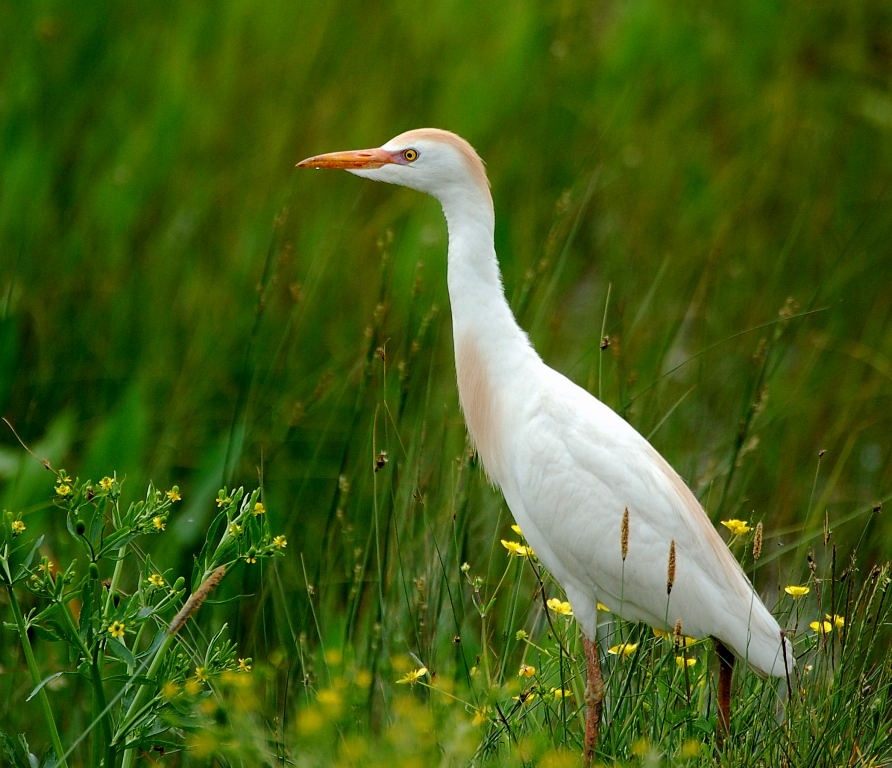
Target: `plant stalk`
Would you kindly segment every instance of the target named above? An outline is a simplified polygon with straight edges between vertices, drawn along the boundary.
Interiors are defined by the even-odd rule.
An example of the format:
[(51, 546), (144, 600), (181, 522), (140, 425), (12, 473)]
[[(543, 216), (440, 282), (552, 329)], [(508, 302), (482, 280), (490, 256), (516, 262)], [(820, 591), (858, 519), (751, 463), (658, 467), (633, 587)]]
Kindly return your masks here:
[[(21, 644), (32, 679), (35, 686), (39, 685), (42, 680), (41, 675), (28, 635), (23, 614), (11, 585), (7, 584), (7, 590), (11, 607), (15, 621)], [(64, 750), (45, 688), (41, 687), (37, 693), (44, 716), (52, 745), (56, 755), (55, 766), (67, 766), (67, 762), (64, 758)]]

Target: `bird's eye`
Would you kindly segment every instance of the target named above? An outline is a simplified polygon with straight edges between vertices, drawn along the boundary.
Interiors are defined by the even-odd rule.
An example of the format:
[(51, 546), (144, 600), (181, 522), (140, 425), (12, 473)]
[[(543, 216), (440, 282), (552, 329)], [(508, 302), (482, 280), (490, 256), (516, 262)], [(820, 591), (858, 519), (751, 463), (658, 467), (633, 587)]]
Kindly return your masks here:
[(402, 157), (408, 162), (413, 162), (418, 158), (419, 154), (417, 150), (410, 148), (402, 151)]

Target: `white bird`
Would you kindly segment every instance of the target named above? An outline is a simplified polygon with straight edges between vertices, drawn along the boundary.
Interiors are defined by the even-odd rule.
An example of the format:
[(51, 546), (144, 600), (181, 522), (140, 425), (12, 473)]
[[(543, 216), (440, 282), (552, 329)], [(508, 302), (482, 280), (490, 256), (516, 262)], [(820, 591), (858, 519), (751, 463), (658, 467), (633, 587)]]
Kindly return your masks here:
[(794, 667), (789, 643), (687, 485), (645, 438), (606, 405), (543, 362), (516, 321), (505, 298), (494, 245), (494, 209), (484, 165), (474, 149), (461, 137), (443, 130), (427, 128), (404, 132), (378, 148), (322, 154), (299, 162), (298, 167), (344, 169), (358, 176), (412, 188), (432, 195), (440, 202), (448, 228), (447, 280), (452, 313), (455, 361), (459, 395), (468, 431), (488, 476), (501, 490), (529, 545), (564, 589), (580, 625), (587, 667), (585, 753), (588, 760), (594, 754), (604, 693), (596, 642), (598, 601), (625, 617), (672, 633), (678, 621), (685, 636), (715, 638), (720, 662), (718, 741), (729, 728), (731, 672), (735, 653), (761, 675), (784, 677)]

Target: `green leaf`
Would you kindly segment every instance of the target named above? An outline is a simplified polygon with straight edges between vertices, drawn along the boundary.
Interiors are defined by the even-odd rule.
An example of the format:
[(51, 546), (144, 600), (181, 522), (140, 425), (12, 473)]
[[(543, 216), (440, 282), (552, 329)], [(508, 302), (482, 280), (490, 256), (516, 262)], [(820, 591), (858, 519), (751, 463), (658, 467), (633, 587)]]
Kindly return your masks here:
[(111, 638), (107, 643), (106, 650), (113, 655), (130, 666), (135, 666), (136, 662), (132, 653), (125, 645), (115, 638)]
[(42, 680), (37, 686), (35, 686), (27, 696), (25, 700), (26, 702), (31, 700), (40, 690), (50, 682), (67, 673), (63, 672), (56, 672)]
[(5, 731), (0, 730), (0, 755), (3, 759), (3, 764), (13, 768), (39, 768), (40, 763), (36, 755), (31, 752), (25, 735), (21, 734), (14, 738), (10, 737)]
[(19, 539), (20, 543), (10, 549), (8, 541), (4, 546), (4, 550), (0, 557), (0, 575), (4, 584), (11, 585), (27, 579), (30, 575), (29, 569), (46, 537), (42, 535), (30, 544), (30, 548), (24, 556), (18, 555), (28, 544), (27, 540)]

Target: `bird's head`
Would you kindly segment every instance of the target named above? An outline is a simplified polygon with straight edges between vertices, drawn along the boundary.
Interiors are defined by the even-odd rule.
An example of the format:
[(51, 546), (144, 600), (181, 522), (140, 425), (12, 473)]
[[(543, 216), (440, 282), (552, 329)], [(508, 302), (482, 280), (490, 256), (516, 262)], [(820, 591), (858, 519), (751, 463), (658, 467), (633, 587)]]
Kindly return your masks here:
[(456, 134), (440, 129), (424, 128), (401, 133), (378, 148), (335, 152), (311, 157), (299, 162), (296, 167), (343, 169), (362, 177), (412, 188), (433, 195), (445, 205), (452, 196), (489, 198), (489, 187), (483, 163), (470, 144)]

